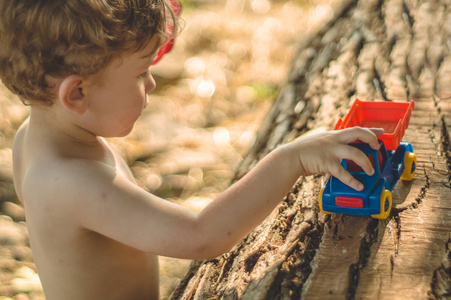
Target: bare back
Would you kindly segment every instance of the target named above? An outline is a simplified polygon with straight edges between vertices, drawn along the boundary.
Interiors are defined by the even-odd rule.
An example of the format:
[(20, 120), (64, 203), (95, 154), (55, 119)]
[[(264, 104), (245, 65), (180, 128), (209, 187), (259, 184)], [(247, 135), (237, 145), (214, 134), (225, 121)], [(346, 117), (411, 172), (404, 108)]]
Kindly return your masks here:
[[(44, 133), (34, 134), (39, 131), (29, 130), (28, 121), (26, 121), (19, 130), (14, 143), (13, 154), (15, 187), (20, 200), (24, 203), (32, 250), (47, 299), (158, 299), (158, 260), (157, 256), (146, 253), (84, 228), (78, 222), (78, 215), (83, 212), (77, 205), (77, 199), (85, 201), (96, 202), (101, 206), (102, 194), (97, 198), (82, 200), (84, 186), (69, 186), (66, 196), (60, 189), (68, 187), (67, 178), (96, 176), (88, 172), (76, 174), (72, 174), (73, 165), (95, 162), (105, 165), (134, 182), (128, 167), (115, 151), (102, 140), (103, 155), (97, 155), (98, 150), (88, 151), (77, 151), (76, 147), (67, 148), (56, 143)], [(74, 195), (76, 190), (80, 191), (79, 195)], [(82, 157), (77, 153), (85, 153)], [(88, 178), (89, 181), (97, 178)]]

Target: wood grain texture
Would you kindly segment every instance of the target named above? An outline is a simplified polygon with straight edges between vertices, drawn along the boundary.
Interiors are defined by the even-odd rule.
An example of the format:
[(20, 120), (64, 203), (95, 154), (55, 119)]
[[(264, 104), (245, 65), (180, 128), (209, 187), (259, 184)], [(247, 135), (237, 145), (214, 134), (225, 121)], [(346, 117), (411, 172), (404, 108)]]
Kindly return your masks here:
[(323, 178), (316, 176), (301, 178), (270, 216), (230, 252), (214, 260), (193, 263), (190, 271), (172, 295), (172, 299), (440, 299), (451, 298), (451, 92), (451, 2), (447, 0), (425, 1), (401, 0), (346, 0), (336, 9), (334, 17), (300, 47), (289, 74), (272, 109), (263, 124), (256, 142), (237, 171), (236, 179), (243, 176), (264, 156), (276, 147), (310, 131), (330, 130), (338, 118), (344, 116), (355, 98), (363, 100), (407, 101), (414, 100), (417, 104), (403, 140), (412, 143), (418, 158), (416, 175), (412, 182), (399, 182), (393, 192), (393, 210), (388, 220), (377, 220), (367, 217), (337, 215), (327, 216), (319, 213), (317, 199)]

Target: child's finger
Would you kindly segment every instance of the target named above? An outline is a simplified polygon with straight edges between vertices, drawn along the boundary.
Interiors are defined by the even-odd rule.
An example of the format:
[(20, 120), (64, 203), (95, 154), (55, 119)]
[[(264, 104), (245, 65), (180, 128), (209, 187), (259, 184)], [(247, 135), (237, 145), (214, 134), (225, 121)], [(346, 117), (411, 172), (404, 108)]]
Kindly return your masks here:
[(371, 130), (367, 128), (355, 127), (351, 128), (342, 130), (340, 138), (341, 138), (341, 142), (348, 144), (356, 141), (359, 140), (368, 144), (374, 149), (378, 149), (379, 145), (377, 137), (377, 134), (381, 134), (383, 133), (383, 129), (375, 129)]
[(348, 172), (340, 165), (338, 164), (333, 168), (331, 170), (331, 175), (339, 179), (340, 181), (354, 189), (358, 191), (362, 191), (364, 188), (363, 184), (361, 183), (357, 180)]
[(344, 159), (351, 160), (363, 169), (366, 174), (370, 176), (374, 174), (374, 169), (372, 164), (367, 155), (366, 155), (360, 150), (355, 147), (347, 145), (343, 147), (337, 148), (337, 156), (338, 154), (341, 159)]
[(382, 128), (367, 128), (371, 131), (378, 137), (382, 135), (384, 133), (384, 129)]

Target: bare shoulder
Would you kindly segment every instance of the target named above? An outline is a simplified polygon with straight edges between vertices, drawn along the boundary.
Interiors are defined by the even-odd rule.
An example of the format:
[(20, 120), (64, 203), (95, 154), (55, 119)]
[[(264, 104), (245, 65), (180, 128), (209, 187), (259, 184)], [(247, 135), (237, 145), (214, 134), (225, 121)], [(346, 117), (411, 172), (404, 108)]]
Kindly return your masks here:
[(102, 196), (101, 190), (107, 188), (115, 179), (117, 173), (114, 167), (108, 165), (100, 162), (83, 159), (63, 159), (47, 158), (40, 161), (33, 161), (33, 163), (27, 166), (27, 173), (23, 176), (22, 191), (24, 200), (27, 205), (31, 202), (46, 202), (50, 205), (58, 206), (61, 209), (66, 209), (71, 210), (72, 214), (76, 213), (78, 205), (83, 205), (87, 200), (95, 205), (95, 200)]
[(21, 125), (17, 131), (16, 134), (15, 138), (15, 142), (18, 141), (22, 141), (23, 139), (23, 137), (28, 127), (29, 121), (28, 117)]
[(14, 139), (14, 142), (12, 150), (13, 156), (13, 176), (15, 189), (20, 201), (23, 201), (22, 190), (22, 184), (23, 174), (25, 173), (24, 169), (23, 160), (23, 151), (24, 137), (26, 133), (28, 126), (29, 121), (27, 118), (19, 128)]

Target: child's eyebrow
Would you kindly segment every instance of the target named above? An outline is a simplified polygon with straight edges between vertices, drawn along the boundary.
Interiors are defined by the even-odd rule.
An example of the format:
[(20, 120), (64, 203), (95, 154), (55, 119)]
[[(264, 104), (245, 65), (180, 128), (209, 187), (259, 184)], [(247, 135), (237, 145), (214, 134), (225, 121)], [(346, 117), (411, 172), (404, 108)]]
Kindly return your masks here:
[(159, 43), (155, 43), (148, 53), (145, 54), (140, 57), (143, 59), (147, 59), (147, 58), (155, 56), (159, 53), (161, 46)]
[(140, 55), (137, 59), (137, 65), (140, 69), (146, 67), (144, 68), (149, 68), (153, 63), (158, 52), (154, 51), (149, 52), (151, 53), (147, 53), (143, 55)]

